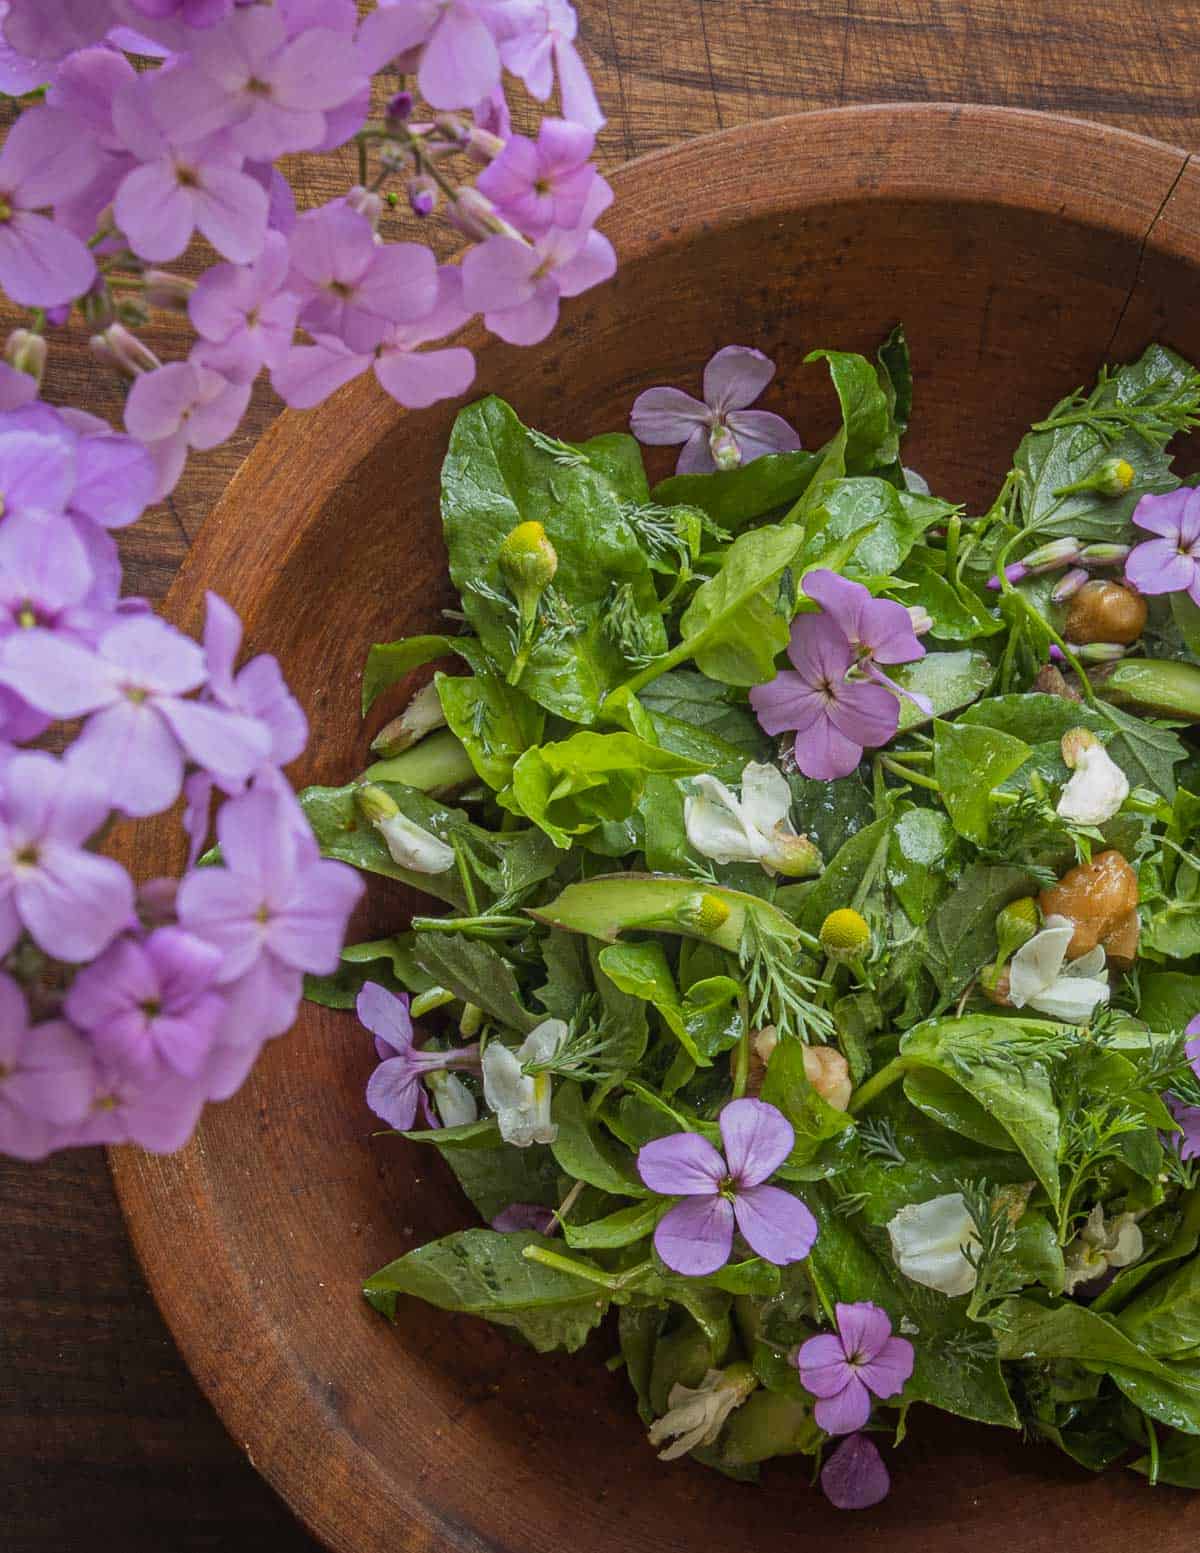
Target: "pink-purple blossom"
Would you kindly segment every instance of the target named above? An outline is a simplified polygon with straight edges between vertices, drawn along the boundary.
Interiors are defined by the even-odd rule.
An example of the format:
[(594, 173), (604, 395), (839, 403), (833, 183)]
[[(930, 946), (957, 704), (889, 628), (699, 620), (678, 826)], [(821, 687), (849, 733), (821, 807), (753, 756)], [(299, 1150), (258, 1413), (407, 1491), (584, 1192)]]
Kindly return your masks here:
[(513, 1203), (496, 1214), (490, 1222), (490, 1228), (500, 1233), (511, 1233), (523, 1231), (530, 1231), (544, 1235), (552, 1234), (558, 1221), (555, 1210), (535, 1204)]
[(218, 264), (204, 272), (189, 302), (189, 315), (198, 334), (215, 348), (206, 357), (228, 379), (242, 381), (253, 379), (264, 365), (273, 369), (281, 364), (292, 344), (301, 300), (286, 288), (290, 265), (288, 245), (282, 234), (270, 232), (260, 257), (250, 265)]
[(1153, 595), (1186, 591), (1195, 603), (1200, 604), (1200, 489), (1183, 487), (1163, 495), (1147, 494), (1140, 499), (1133, 513), (1133, 523), (1156, 537), (1136, 546), (1126, 558), (1125, 579), (1140, 593)]
[(87, 1046), (65, 1021), (59, 1020), (34, 1026), (29, 1021), (25, 997), (16, 983), (7, 975), (0, 973), (0, 1151), (24, 1160), (39, 1160), (58, 1145), (64, 1128), (82, 1120), (93, 1097), (93, 1069)]
[(237, 428), (249, 402), (251, 383), (232, 379), (204, 362), (203, 347), (197, 347), (190, 361), (170, 363), (136, 378), (125, 405), (125, 424), (130, 433), (144, 444), (156, 468), (155, 496), (160, 498), (173, 490), (183, 472), (189, 449), (211, 450), (227, 440)]
[(732, 1254), (735, 1227), (756, 1254), (780, 1266), (805, 1259), (817, 1237), (817, 1223), (807, 1206), (788, 1191), (766, 1184), (792, 1150), (795, 1135), (790, 1123), (773, 1105), (747, 1098), (729, 1102), (718, 1117), (724, 1155), (698, 1133), (685, 1132), (656, 1139), (642, 1147), (636, 1159), (640, 1179), (655, 1193), (683, 1198), (660, 1219), (653, 1238), (657, 1253), (669, 1269), (688, 1276), (707, 1276), (722, 1267)]
[(835, 1507), (844, 1510), (858, 1510), (870, 1508), (884, 1500), (890, 1491), (890, 1476), (877, 1447), (869, 1437), (855, 1433), (843, 1441), (826, 1461), (821, 1473), (821, 1485), (826, 1496)]
[(721, 349), (709, 361), (704, 372), (702, 401), (675, 387), (655, 387), (644, 391), (636, 399), (629, 419), (634, 436), (645, 445), (683, 445), (677, 463), (678, 474), (702, 473), (737, 466), (766, 454), (800, 449), (800, 437), (783, 418), (771, 412), (750, 410), (774, 377), (776, 367), (761, 351), (735, 344)]
[(68, 1018), (88, 1036), (101, 1061), (153, 1077), (163, 1069), (193, 1080), (200, 1075), (226, 1011), (225, 999), (214, 988), (222, 956), (210, 944), (175, 927), (163, 925), (144, 939), (121, 937), (90, 965), (80, 970), (63, 1005)]
[(480, 1071), (480, 1049), (478, 1043), (448, 1050), (418, 1049), (414, 1043), (416, 1033), (409, 1013), (409, 994), (394, 995), (376, 983), (366, 983), (358, 994), (356, 1006), (359, 1022), (376, 1037), (375, 1045), (380, 1061), (368, 1081), (366, 1097), (369, 1108), (392, 1128), (405, 1132), (413, 1127), (419, 1109), (428, 1127), (440, 1125), (423, 1083), (424, 1076), (435, 1071)]
[(536, 140), (513, 135), (497, 158), (480, 174), (475, 187), (491, 200), (503, 216), (527, 236), (543, 232), (553, 227), (572, 230), (581, 222), (593, 184), (599, 176), (591, 161), (595, 143), (595, 132), (566, 120), (548, 118), (541, 123)]
[(112, 618), (94, 592), (94, 573), (85, 547), (68, 519), (51, 515), (41, 519), (19, 514), (0, 525), (0, 640), (15, 631), (39, 627), (89, 645)]
[(896, 694), (913, 701), (926, 717), (932, 715), (932, 705), (924, 695), (911, 693), (888, 676), (880, 666), (905, 664), (924, 658), (925, 650), (914, 632), (912, 618), (905, 607), (891, 600), (874, 598), (865, 586), (824, 568), (807, 573), (802, 584), (804, 595), (820, 606), (822, 613), (839, 627), (853, 650), (858, 671), (886, 686)]
[(494, 30), (496, 16), (504, 9), (499, 0), (382, 0), (378, 8), (365, 19), (358, 45), (367, 68), (377, 72), (396, 58), (414, 58), (420, 93), (437, 110), (467, 107), (488, 96), (500, 82), (501, 62)]
[(588, 74), (576, 46), (578, 15), (568, 0), (535, 0), (514, 9), (500, 45), (504, 67), (520, 77), (533, 97), (544, 102), (551, 96), (557, 71), (564, 118), (598, 131), (605, 121)]
[(142, 17), (151, 20), (177, 19), (187, 27), (201, 29), (214, 27), (228, 16), (236, 0), (127, 0), (133, 11)]
[(90, 851), (88, 846), (111, 810), (106, 786), (78, 756), (77, 748), (61, 761), (44, 752), (19, 752), (0, 768), (0, 956), (9, 953), (24, 929), (45, 953), (71, 964), (93, 959), (131, 921), (134, 904), (133, 884), (119, 863)]
[(813, 1417), (820, 1428), (833, 1435), (854, 1433), (867, 1423), (872, 1409), (872, 1396), (884, 1399), (899, 1395), (913, 1372), (914, 1354), (912, 1343), (893, 1335), (890, 1318), (884, 1310), (870, 1302), (838, 1303), (835, 1308), (836, 1331), (815, 1336), (800, 1346), (795, 1359), (803, 1386), (817, 1398)]
[(23, 113), (8, 132), (0, 149), (0, 283), (12, 301), (27, 306), (48, 307), (71, 302), (89, 289), (96, 272), (94, 259), (81, 239), (40, 212), (85, 186), (93, 174), (93, 155), (79, 126), (70, 116), (47, 106)]

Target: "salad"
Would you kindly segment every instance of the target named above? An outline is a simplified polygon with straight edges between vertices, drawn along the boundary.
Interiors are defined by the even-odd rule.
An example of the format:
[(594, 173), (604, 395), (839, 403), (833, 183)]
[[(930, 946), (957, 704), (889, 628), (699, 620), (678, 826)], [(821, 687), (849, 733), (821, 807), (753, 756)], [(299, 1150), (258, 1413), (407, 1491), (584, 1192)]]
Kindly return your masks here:
[[(1124, 1464), (1154, 1482), (1200, 1487), (1200, 909), (1200, 490), (1173, 474), (1168, 445), (1200, 418), (1200, 372), (1160, 345), (1061, 401), (1022, 438), (990, 509), (975, 516), (936, 496), (900, 456), (913, 396), (908, 349), (898, 328), (876, 357), (818, 350), (841, 410), (837, 434), (813, 452), (780, 417), (750, 408), (774, 372), (759, 351), (729, 346), (708, 364), (702, 396), (652, 388), (633, 405), (632, 430), (574, 444), (526, 427), (500, 398), (459, 414), (442, 471), (442, 515), (451, 577), (461, 601), (441, 633), (371, 647), (362, 709), (430, 663), (439, 666), (374, 740), (375, 763), (346, 787), (309, 789), (302, 801), (325, 854), (421, 890), (438, 904), (385, 939), (347, 948), (338, 975), (308, 982), (312, 999), (356, 1011), (378, 1051), (366, 1102), (393, 1133), (441, 1152), (482, 1223), (409, 1252), (367, 1280), (365, 1297), (386, 1316), (404, 1295), (494, 1321), (537, 1350), (614, 1352), (653, 1447), (745, 1479), (776, 1455), (817, 1457), (824, 1493), (845, 1509), (878, 1503), (914, 1402), (1052, 1443), (1090, 1471)], [(677, 473), (649, 488), (639, 442), (682, 445)]]

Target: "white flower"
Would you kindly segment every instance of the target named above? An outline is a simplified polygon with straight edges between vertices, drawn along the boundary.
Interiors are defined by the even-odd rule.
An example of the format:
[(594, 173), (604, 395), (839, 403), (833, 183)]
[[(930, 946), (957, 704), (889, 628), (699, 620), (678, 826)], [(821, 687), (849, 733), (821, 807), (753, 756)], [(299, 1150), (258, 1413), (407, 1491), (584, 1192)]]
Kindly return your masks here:
[(1117, 813), (1131, 789), (1125, 774), (1109, 755), (1102, 743), (1085, 729), (1075, 729), (1064, 735), (1062, 742), (1063, 757), (1073, 773), (1063, 790), (1057, 805), (1057, 812), (1061, 817), (1082, 825), (1097, 826), (1103, 824)]
[(483, 1054), (482, 1063), (485, 1100), (496, 1116), (503, 1140), (519, 1147), (527, 1147), (534, 1143), (553, 1143), (559, 1130), (551, 1119), (552, 1081), (550, 1071), (524, 1072), (527, 1066), (540, 1067), (553, 1061), (568, 1035), (567, 1022), (551, 1018), (537, 1026), (515, 1052), (498, 1041), (489, 1042)]
[(731, 1412), (744, 1401), (756, 1384), (752, 1375), (737, 1373), (749, 1369), (745, 1365), (733, 1367), (727, 1372), (717, 1369), (708, 1369), (699, 1388), (690, 1388), (680, 1383), (673, 1385), (668, 1397), (668, 1411), (650, 1427), (648, 1439), (655, 1446), (671, 1441), (659, 1454), (659, 1460), (667, 1461), (679, 1458), (698, 1446), (712, 1444), (717, 1438)]
[(431, 681), (415, 693), (402, 713), (387, 724), (372, 742), (372, 750), (387, 757), (397, 756), (421, 740), (430, 732), (447, 724), (436, 683)]
[(440, 1119), (444, 1127), (455, 1127), (469, 1124), (478, 1120), (478, 1107), (474, 1096), (458, 1075), (448, 1071), (437, 1070), (426, 1073), (425, 1082), (430, 1091)]
[(779, 872), (795, 878), (819, 872), (820, 858), (811, 840), (796, 833), (789, 819), (791, 792), (785, 777), (775, 766), (750, 762), (743, 771), (740, 798), (721, 782), (707, 773), (694, 779), (695, 792), (685, 800), (684, 817), (688, 841), (697, 851), (719, 863), (758, 862), (768, 874)]
[(1102, 1276), (1111, 1268), (1121, 1268), (1136, 1262), (1144, 1252), (1144, 1240), (1135, 1214), (1126, 1211), (1106, 1223), (1103, 1206), (1098, 1203), (1092, 1210), (1085, 1225), (1068, 1249), (1065, 1258), (1066, 1274), (1063, 1293), (1070, 1294), (1080, 1285), (1089, 1283)]
[(431, 875), (444, 873), (454, 865), (455, 857), (453, 849), (430, 832), (399, 814), (372, 822), (386, 843), (390, 856), (397, 865), (416, 873)]
[(977, 1272), (964, 1253), (964, 1247), (978, 1248), (979, 1241), (962, 1193), (951, 1193), (900, 1209), (887, 1226), (894, 1258), (902, 1273), (913, 1281), (953, 1297), (966, 1294), (976, 1286)]
[(1047, 918), (1045, 926), (1022, 946), (1013, 957), (1009, 967), (1009, 1000), (1015, 1008), (1029, 1007), (1069, 1023), (1081, 1023), (1089, 1019), (1097, 1005), (1107, 1002), (1111, 992), (1105, 974), (1105, 950), (1099, 945), (1076, 960), (1065, 964), (1067, 950), (1074, 932), (1074, 924), (1063, 916), (1052, 915)]

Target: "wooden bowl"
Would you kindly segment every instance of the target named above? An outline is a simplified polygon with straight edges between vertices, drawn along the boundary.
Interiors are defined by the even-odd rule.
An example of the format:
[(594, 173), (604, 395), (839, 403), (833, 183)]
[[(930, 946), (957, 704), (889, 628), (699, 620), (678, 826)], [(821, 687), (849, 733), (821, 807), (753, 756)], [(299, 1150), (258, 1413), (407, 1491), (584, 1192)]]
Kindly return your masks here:
[[(361, 1302), (360, 1280), (407, 1248), (473, 1221), (436, 1154), (373, 1134), (363, 1095), (373, 1050), (351, 1016), (307, 1007), (293, 1035), (272, 1045), (238, 1097), (207, 1112), (195, 1142), (175, 1159), (115, 1151), (117, 1187), (154, 1292), (193, 1371), (247, 1455), (317, 1535), (340, 1553), (436, 1549), (464, 1553), (628, 1553), (690, 1548), (917, 1550), (969, 1543), (975, 1553), (1126, 1549), (1134, 1535), (1158, 1553), (1184, 1553), (1200, 1534), (1200, 1502), (1117, 1471), (1097, 1482), (1047, 1448), (915, 1410), (909, 1441), (892, 1459), (894, 1493), (880, 1508), (846, 1519), (809, 1487), (804, 1459), (771, 1464), (760, 1489), (731, 1483), (691, 1463), (660, 1466), (647, 1444), (623, 1376), (606, 1373), (604, 1335), (576, 1357), (537, 1357), (482, 1323), (402, 1301), (396, 1330)], [(906, 457), (943, 495), (978, 505), (997, 487), (1024, 426), (1112, 358), (1128, 358), (1154, 337), (1200, 358), (1200, 177), (1184, 152), (1097, 125), (1000, 109), (921, 105), (801, 115), (697, 140), (621, 171), (609, 228), (622, 258), (616, 281), (566, 307), (561, 328), (542, 348), (520, 351), (480, 339), (478, 390), (504, 393), (527, 422), (574, 439), (623, 426), (635, 393), (656, 382), (696, 387), (708, 356), (730, 341), (761, 346), (780, 369), (765, 403), (786, 413), (813, 446), (833, 430), (833, 407), (823, 368), (800, 365), (816, 345), (870, 351), (898, 318), (906, 323), (916, 366), (916, 418)], [(310, 416), (285, 415), (255, 451), (204, 529), (169, 599), (168, 614), (188, 630), (200, 626), (205, 588), (215, 584), (246, 617), (250, 645), (277, 653), (312, 719), (312, 741), (297, 781), (343, 782), (360, 769), (368, 740), (356, 714), (363, 652), (370, 642), (439, 628), (439, 611), (451, 602), (438, 521), (438, 471), (456, 405), (405, 416), (365, 379)], [(382, 885), (356, 925), (372, 935), (397, 928), (414, 900)], [(140, 854), (155, 873), (180, 856), (172, 828), (163, 825)]]

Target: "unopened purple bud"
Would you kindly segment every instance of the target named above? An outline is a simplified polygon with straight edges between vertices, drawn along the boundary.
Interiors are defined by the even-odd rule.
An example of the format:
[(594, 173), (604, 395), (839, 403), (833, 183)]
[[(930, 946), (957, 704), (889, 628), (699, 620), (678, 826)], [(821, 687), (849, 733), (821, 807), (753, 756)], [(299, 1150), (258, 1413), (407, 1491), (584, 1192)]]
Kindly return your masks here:
[(1060, 663), (1068, 661), (1066, 655), (1058, 645), (1052, 643), (1048, 648), (1049, 657), (1052, 662)]
[(1115, 566), (1123, 563), (1130, 553), (1131, 547), (1127, 545), (1111, 543), (1094, 543), (1084, 547), (1080, 555), (1080, 560), (1087, 566)]
[(461, 148), (466, 148), (470, 135), (470, 128), (464, 120), (453, 114), (444, 113), (438, 115), (434, 122), (434, 128), (443, 135), (452, 140)]
[(1077, 538), (1060, 538), (1040, 547), (1023, 558), (1023, 564), (1030, 576), (1054, 570), (1074, 563), (1080, 559), (1082, 548)]
[(466, 186), (459, 189), (447, 208), (446, 215), (449, 222), (470, 239), (482, 242), (492, 235), (519, 235), (503, 220), (490, 200), (473, 187)]
[[(1029, 574), (1029, 568), (1023, 563), (1012, 563), (1004, 568), (1004, 577), (1010, 584), (1014, 585), (1024, 580)], [(1000, 591), (1002, 584), (999, 576), (993, 576), (988, 581), (986, 585), (990, 591)]]
[(466, 149), (473, 160), (480, 165), (488, 165), (505, 150), (505, 141), (498, 136), (476, 125), (472, 127), (468, 133)]
[(1095, 664), (1106, 664), (1118, 661), (1125, 655), (1126, 649), (1122, 644), (1101, 642), (1081, 645), (1072, 649), (1081, 662)]
[(1081, 568), (1074, 568), (1065, 575), (1053, 590), (1050, 596), (1052, 604), (1061, 604), (1070, 599), (1088, 580), (1088, 573)]
[(142, 373), (157, 370), (162, 364), (152, 351), (120, 323), (115, 323), (102, 333), (92, 337), (88, 344), (95, 358), (126, 376), (135, 377)]
[(41, 336), (25, 329), (16, 329), (8, 337), (4, 351), (4, 359), (11, 367), (33, 378), (39, 386), (43, 379), (48, 351), (45, 339)]
[(71, 316), (72, 304), (68, 303), (50, 307), (45, 310), (46, 325), (51, 328), (62, 328), (67, 324)]
[(345, 197), (345, 203), (349, 208), (366, 217), (373, 228), (377, 228), (383, 209), (383, 199), (378, 193), (368, 190), (360, 184), (350, 189)]
[(410, 92), (402, 90), (393, 95), (385, 107), (385, 119), (391, 124), (404, 124), (410, 119), (414, 106), (414, 98)]
[(196, 288), (196, 282), (161, 270), (148, 270), (143, 278), (145, 300), (150, 307), (186, 314), (191, 297)]
[(407, 187), (407, 194), (410, 207), (414, 215), (424, 219), (433, 214), (437, 207), (439, 189), (435, 180), (427, 175), (419, 175), (409, 180)]

